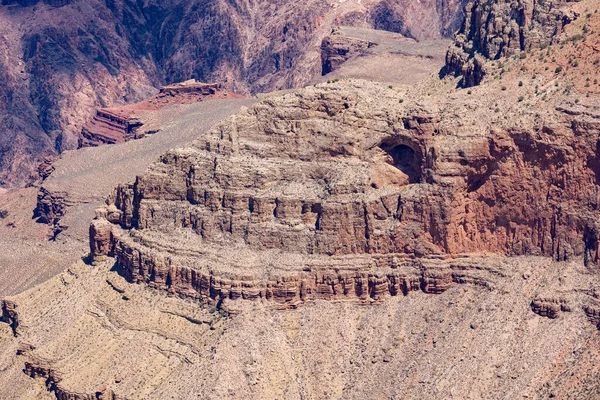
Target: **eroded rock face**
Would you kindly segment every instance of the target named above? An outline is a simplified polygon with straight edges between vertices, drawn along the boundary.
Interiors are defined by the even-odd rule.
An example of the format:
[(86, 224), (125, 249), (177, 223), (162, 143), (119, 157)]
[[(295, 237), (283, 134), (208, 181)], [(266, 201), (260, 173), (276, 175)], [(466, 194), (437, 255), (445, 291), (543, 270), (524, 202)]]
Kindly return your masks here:
[(546, 317), (552, 319), (558, 318), (561, 312), (570, 312), (571, 310), (567, 302), (563, 299), (554, 299), (536, 298), (531, 302), (531, 307), (532, 311), (541, 316)]
[(95, 117), (83, 127), (78, 142), (78, 148), (87, 147), (92, 147), (100, 145), (120, 143), (130, 140), (142, 138), (148, 134), (154, 134), (160, 129), (147, 121), (149, 113), (174, 104), (189, 104), (209, 100), (231, 97), (235, 98), (240, 96), (222, 89), (219, 84), (209, 84), (190, 80), (180, 83), (161, 87), (158, 94), (150, 98), (134, 104), (118, 107), (97, 109)]
[[(226, 121), (187, 148), (169, 152), (133, 185), (119, 186), (91, 229), (91, 254), (115, 256), (130, 280), (148, 282), (182, 293), (222, 298), (273, 297), (294, 303), (322, 292), (321, 283), (331, 295), (404, 292), (418, 286), (429, 292), (439, 292), (459, 278), (446, 267), (445, 278), (436, 277), (427, 283), (428, 261), (415, 268), (410, 259), (444, 259), (467, 253), (491, 253), (509, 255), (546, 255), (562, 261), (586, 254), (589, 266), (597, 262), (597, 242), (589, 227), (598, 216), (596, 177), (594, 169), (597, 118), (557, 115), (555, 125), (490, 131), (476, 129), (460, 132), (442, 124), (443, 115), (417, 106), (398, 107), (398, 94), (371, 83), (323, 85), (265, 101)], [(414, 273), (398, 273), (405, 267), (421, 273), (421, 279), (406, 279)]]
[(545, 0), (541, 1), (523, 0), (508, 2), (501, 0), (478, 0), (467, 4), (465, 19), (462, 27), (456, 37), (454, 45), (450, 47), (446, 57), (446, 72), (462, 77), (461, 85), (467, 87), (477, 85), (481, 82), (485, 74), (485, 62), (516, 54), (522, 51), (526, 51), (534, 47), (546, 46), (552, 43), (567, 24), (573, 21), (578, 16), (574, 12), (563, 7), (569, 2), (564, 0)]
[(325, 75), (337, 69), (342, 64), (349, 59), (362, 54), (368, 49), (378, 44), (368, 41), (346, 37), (338, 33), (340, 32), (335, 30), (331, 34), (322, 40), (321, 47), (321, 59), (322, 67), (321, 74)]
[(7, 300), (2, 300), (1, 307), (2, 313), (0, 317), (0, 321), (5, 323), (10, 326), (14, 336), (17, 336), (18, 332), (19, 323), (19, 319), (17, 311), (17, 306), (14, 302)]

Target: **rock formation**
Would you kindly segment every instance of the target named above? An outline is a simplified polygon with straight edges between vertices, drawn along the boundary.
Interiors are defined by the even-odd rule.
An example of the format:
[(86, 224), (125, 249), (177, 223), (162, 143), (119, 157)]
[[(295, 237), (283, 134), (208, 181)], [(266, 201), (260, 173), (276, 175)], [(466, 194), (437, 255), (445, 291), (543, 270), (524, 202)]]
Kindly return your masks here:
[(485, 74), (485, 64), (487, 60), (497, 60), (502, 57), (510, 56), (537, 47), (545, 47), (554, 42), (565, 26), (577, 17), (577, 13), (565, 8), (569, 0), (546, 0), (542, 1), (524, 0), (509, 2), (502, 0), (477, 0), (467, 5), (464, 23), (456, 37), (454, 44), (448, 51), (446, 61), (446, 72), (462, 76), (461, 85), (467, 87), (480, 84)]
[(16, 310), (18, 306), (14, 302), (3, 300), (2, 303), (2, 314), (0, 318), (0, 321), (5, 323), (9, 325), (12, 329), (13, 335), (17, 336), (17, 331), (19, 324), (18, 314)]
[(104, 144), (111, 144), (124, 142), (133, 139), (137, 139), (144, 136), (137, 134), (137, 130), (143, 125), (138, 118), (134, 117), (132, 112), (122, 109), (116, 109), (104, 108), (96, 111), (96, 114), (92, 120), (82, 128), (81, 135), (78, 142), (78, 148), (98, 146)]
[(156, 133), (158, 128), (149, 124), (145, 116), (151, 111), (155, 111), (172, 104), (189, 104), (206, 100), (224, 98), (231, 96), (235, 98), (240, 96), (223, 90), (218, 84), (206, 84), (191, 80), (182, 83), (161, 87), (158, 94), (141, 102), (120, 107), (98, 109), (94, 118), (83, 127), (79, 139), (79, 148), (96, 146), (106, 144), (122, 143), (129, 140), (142, 138), (146, 135)]
[[(60, 158), (45, 183), (57, 189), (69, 185), (68, 198), (82, 188), (95, 187), (97, 197), (119, 181), (89, 227), (89, 255), (42, 285), (3, 300), (0, 328), (0, 398), (132, 399), (395, 398), (421, 399), (598, 398), (600, 371), (599, 179), (600, 85), (595, 78), (600, 72), (600, 6), (596, 0), (581, 0), (562, 11), (580, 14), (546, 47), (486, 62), (487, 79), (468, 89), (456, 88), (460, 78), (432, 76), (411, 85), (342, 78), (244, 101), (247, 106), (206, 130), (206, 118), (215, 117), (209, 101), (188, 106), (191, 111), (171, 120), (159, 134), (137, 141), (77, 150)], [(196, 141), (165, 152), (147, 169), (130, 171), (140, 163), (130, 159), (124, 179), (115, 178), (114, 159), (146, 153), (148, 144), (162, 138), (170, 140), (180, 131)], [(375, 56), (387, 43), (381, 41), (361, 56), (345, 61), (333, 75), (359, 59)], [(100, 163), (90, 170), (64, 167), (79, 154), (94, 156), (78, 161), (82, 164)], [(71, 204), (59, 220), (78, 217)], [(499, 8), (512, 15), (512, 8)]]
[[(561, 261), (585, 256), (589, 267), (598, 263), (598, 240), (594, 224), (598, 216), (596, 174), (594, 168), (596, 136), (600, 115), (553, 112), (543, 125), (498, 126), (487, 131), (476, 125), (460, 131), (460, 121), (415, 105), (399, 106), (399, 93), (358, 82), (354, 85), (326, 84), (262, 102), (221, 124), (188, 148), (167, 153), (132, 185), (118, 186), (93, 226), (90, 237), (92, 256), (113, 255), (130, 280), (147, 282), (179, 293), (215, 297), (280, 297), (292, 303), (322, 291), (313, 285), (326, 285), (328, 295), (400, 293), (428, 285), (393, 269), (415, 268), (413, 259), (444, 259), (462, 254), (485, 252), (507, 255), (544, 255)], [(448, 287), (450, 270), (431, 280), (433, 287)], [(419, 263), (415, 269), (427, 274), (428, 267)], [(351, 268), (345, 266), (349, 257), (355, 260)], [(267, 275), (263, 269), (275, 258)], [(228, 247), (240, 249), (234, 253), (226, 251)]]

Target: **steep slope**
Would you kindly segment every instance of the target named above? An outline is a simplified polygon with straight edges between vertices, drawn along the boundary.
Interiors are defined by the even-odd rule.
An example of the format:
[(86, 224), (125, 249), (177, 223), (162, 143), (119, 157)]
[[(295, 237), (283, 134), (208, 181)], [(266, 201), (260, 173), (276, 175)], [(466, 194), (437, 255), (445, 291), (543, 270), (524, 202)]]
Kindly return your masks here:
[[(351, 79), (330, 82), (268, 96), (208, 130), (198, 131), (194, 143), (165, 153), (132, 183), (118, 184), (90, 226), (90, 266), (80, 261), (47, 283), (3, 301), (0, 329), (0, 398), (52, 397), (74, 399), (253, 398), (382, 398), (483, 399), (530, 398), (598, 399), (600, 317), (599, 282), (599, 101), (600, 14), (597, 0), (583, 0), (564, 9), (581, 15), (547, 46), (484, 62), (488, 73), (477, 87), (457, 89), (459, 79), (430, 78), (412, 85), (391, 85)], [(86, 151), (111, 150), (106, 146)]]
[(203, 81), (218, 82), (237, 92), (246, 93), (302, 86), (319, 72), (319, 48), (322, 38), (339, 22), (394, 30), (421, 40), (451, 35), (462, 15), (462, 3), (458, 1), (442, 2), (428, 0), (417, 5), (407, 0), (357, 2), (299, 2), (262, 0), (258, 2), (234, 1), (177, 0), (140, 2), (130, 0), (102, 1), (23, 1), (3, 0), (0, 11), (0, 123), (0, 186), (20, 186), (29, 180), (42, 157), (76, 147), (78, 132), (96, 108), (138, 101), (155, 92), (156, 87), (193, 78)]
[(564, 27), (577, 18), (578, 14), (567, 6), (573, 1), (565, 0), (545, 0), (541, 1), (523, 0), (508, 2), (501, 0), (478, 0), (467, 5), (464, 23), (447, 55), (447, 72), (462, 76), (461, 85), (466, 87), (480, 84), (486, 72), (484, 66), (487, 60), (496, 60), (500, 58), (513, 55), (536, 48), (545, 47), (552, 43), (556, 43), (559, 34), (563, 31)]
[[(406, 399), (486, 399), (529, 398), (594, 399), (598, 390), (599, 335), (595, 326), (587, 320), (579, 302), (595, 301), (582, 290), (594, 291), (598, 283), (576, 263), (555, 263), (545, 258), (479, 259), (495, 276), (489, 288), (459, 284), (438, 295), (412, 292), (370, 304), (356, 301), (313, 301), (295, 310), (279, 310), (269, 301), (232, 301), (233, 314), (130, 283), (111, 270), (112, 259), (92, 267), (79, 263), (43, 286), (15, 298), (16, 309), (5, 303), (5, 316), (18, 315), (17, 338), (8, 324), (0, 323), (0, 397), (5, 398), (55, 398), (84, 399), (93, 398), (140, 399), (325, 399), (401, 398)], [(533, 297), (560, 289), (571, 308), (554, 319), (539, 317), (529, 308)]]

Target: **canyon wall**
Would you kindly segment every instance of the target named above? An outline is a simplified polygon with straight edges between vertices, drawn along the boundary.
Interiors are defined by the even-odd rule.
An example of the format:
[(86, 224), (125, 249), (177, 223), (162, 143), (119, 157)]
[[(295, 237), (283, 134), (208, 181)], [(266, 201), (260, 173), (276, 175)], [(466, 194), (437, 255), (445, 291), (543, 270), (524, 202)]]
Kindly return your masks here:
[(446, 66), (446, 72), (458, 76), (462, 76), (461, 85), (466, 87), (480, 84), (485, 74), (484, 65), (487, 60), (497, 60), (503, 57), (514, 55), (532, 48), (546, 47), (556, 41), (565, 26), (577, 18), (577, 14), (564, 6), (573, 1), (563, 0), (545, 0), (541, 1), (523, 0), (508, 2), (501, 0), (478, 0), (467, 4), (464, 22), (456, 37), (454, 44), (447, 53)]
[(302, 86), (320, 72), (319, 48), (322, 38), (328, 34), (334, 25), (342, 23), (393, 30), (418, 39), (427, 39), (451, 36), (463, 14), (462, 1), (440, 2), (430, 0), (417, 4), (407, 0), (333, 3), (312, 1), (300, 3), (279, 0), (250, 3), (244, 0), (209, 2), (153, 1), (141, 3), (128, 0), (100, 1), (22, 1), (4, 0), (0, 9), (0, 82), (0, 169), (0, 186), (19, 186), (35, 178), (35, 168), (44, 157), (77, 147), (77, 138), (81, 128), (93, 115), (94, 109), (142, 100), (155, 92), (158, 86), (193, 78), (207, 82), (221, 82), (226, 88), (243, 93), (258, 92)]
[[(321, 291), (308, 282), (322, 283), (334, 293), (401, 292), (428, 285), (419, 274), (427, 274), (427, 263), (416, 267), (409, 260), (448, 260), (465, 254), (542, 255), (563, 261), (582, 256), (589, 267), (598, 264), (598, 237), (597, 132), (600, 127), (600, 115), (578, 115), (568, 110), (552, 112), (541, 126), (533, 120), (491, 129), (478, 125), (465, 129), (459, 119), (415, 105), (398, 106), (400, 97), (396, 91), (364, 83), (323, 85), (262, 102), (223, 123), (185, 149), (168, 152), (132, 185), (118, 186), (92, 226), (90, 236), (92, 256), (113, 255), (130, 280), (150, 282), (177, 291), (237, 297), (230, 285), (246, 285), (240, 296), (282, 297), (290, 300)], [(447, 270), (432, 281), (432, 287), (446, 287), (450, 281), (463, 279)], [(420, 272), (409, 282), (394, 269), (407, 267)], [(388, 289), (371, 289), (379, 284)], [(270, 265), (269, 273), (259, 272)]]

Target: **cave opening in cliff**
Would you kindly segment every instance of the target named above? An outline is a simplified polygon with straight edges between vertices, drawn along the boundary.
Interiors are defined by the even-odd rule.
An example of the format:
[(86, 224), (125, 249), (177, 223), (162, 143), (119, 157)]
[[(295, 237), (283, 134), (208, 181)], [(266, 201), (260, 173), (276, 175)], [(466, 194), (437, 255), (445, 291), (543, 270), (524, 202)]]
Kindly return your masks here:
[(412, 147), (402, 144), (395, 145), (387, 143), (382, 143), (380, 147), (391, 157), (391, 164), (407, 175), (409, 179), (409, 183), (419, 183), (421, 178), (421, 164), (419, 156)]

